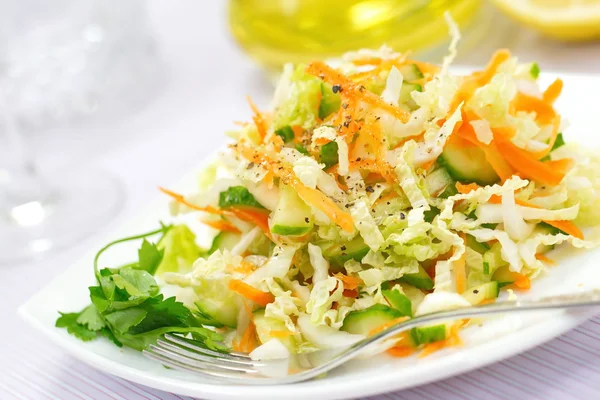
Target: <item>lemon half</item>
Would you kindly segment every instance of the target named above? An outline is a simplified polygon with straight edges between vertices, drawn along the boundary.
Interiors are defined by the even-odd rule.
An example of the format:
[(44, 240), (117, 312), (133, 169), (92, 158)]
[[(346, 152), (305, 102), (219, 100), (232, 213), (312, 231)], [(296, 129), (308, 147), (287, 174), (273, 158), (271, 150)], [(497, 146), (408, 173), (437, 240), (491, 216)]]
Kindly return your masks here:
[(564, 40), (587, 40), (600, 38), (600, 0), (491, 0), (502, 10), (523, 23), (535, 28), (548, 36)]

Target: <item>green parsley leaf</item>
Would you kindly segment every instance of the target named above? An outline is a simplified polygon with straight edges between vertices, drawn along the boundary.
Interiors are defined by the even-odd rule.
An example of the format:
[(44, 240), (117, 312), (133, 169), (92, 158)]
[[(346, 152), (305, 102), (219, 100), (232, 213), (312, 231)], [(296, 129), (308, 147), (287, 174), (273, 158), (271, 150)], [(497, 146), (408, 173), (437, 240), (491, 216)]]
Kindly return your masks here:
[(161, 263), (164, 254), (164, 250), (159, 250), (158, 246), (149, 242), (145, 238), (142, 243), (141, 247), (138, 251), (138, 257), (139, 261), (138, 268), (147, 272), (151, 275), (154, 275), (157, 269)]
[(126, 290), (129, 295), (134, 298), (155, 296), (159, 290), (158, 286), (152, 275), (145, 271), (136, 269), (129, 267), (121, 269), (117, 274), (113, 274), (111, 278), (115, 285), (120, 289)]
[(78, 323), (77, 320), (79, 317), (80, 313), (59, 313), (62, 315), (56, 320), (55, 326), (59, 328), (66, 328), (68, 333), (75, 336), (83, 341), (89, 341), (95, 339), (97, 336), (97, 332), (89, 329), (85, 326)]
[(144, 309), (137, 307), (132, 307), (132, 308), (121, 310), (116, 311), (109, 314), (105, 315), (107, 321), (113, 329), (120, 333), (126, 333), (133, 327), (137, 325), (143, 321), (146, 317), (148, 313)]
[(103, 318), (98, 311), (96, 307), (92, 304), (87, 307), (81, 312), (76, 320), (77, 323), (81, 325), (87, 326), (88, 329), (94, 331), (98, 331), (105, 327), (106, 325)]

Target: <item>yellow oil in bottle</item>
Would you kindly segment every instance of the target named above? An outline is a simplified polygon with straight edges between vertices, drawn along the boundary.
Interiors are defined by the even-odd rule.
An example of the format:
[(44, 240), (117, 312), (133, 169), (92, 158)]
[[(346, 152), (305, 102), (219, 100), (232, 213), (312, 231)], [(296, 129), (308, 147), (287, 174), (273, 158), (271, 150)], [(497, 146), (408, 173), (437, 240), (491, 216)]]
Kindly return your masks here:
[(472, 20), (479, 10), (482, 0), (229, 0), (229, 23), (232, 34), (242, 48), (252, 57), (269, 70), (278, 70), (286, 62), (304, 62), (316, 58), (335, 57), (347, 51), (362, 48), (377, 48), (383, 44), (391, 46), (395, 51), (422, 50), (444, 41), (448, 35), (448, 29), (443, 17), (444, 11), (449, 11), (461, 28)]

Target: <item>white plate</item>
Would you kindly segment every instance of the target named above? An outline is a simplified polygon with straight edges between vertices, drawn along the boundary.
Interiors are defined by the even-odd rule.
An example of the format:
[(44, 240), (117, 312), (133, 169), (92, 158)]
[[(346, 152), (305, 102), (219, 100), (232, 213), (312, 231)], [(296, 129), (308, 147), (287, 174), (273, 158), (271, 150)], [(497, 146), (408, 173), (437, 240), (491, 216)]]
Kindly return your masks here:
[[(366, 360), (352, 362), (336, 370), (323, 379), (287, 386), (241, 386), (216, 384), (199, 376), (164, 368), (130, 349), (120, 349), (105, 340), (84, 343), (67, 334), (66, 330), (53, 327), (59, 310), (66, 312), (79, 310), (89, 303), (87, 287), (94, 284), (92, 261), (95, 251), (103, 243), (98, 243), (90, 253), (63, 273), (19, 309), (21, 315), (67, 351), (84, 362), (105, 372), (161, 390), (209, 399), (241, 398), (246, 399), (355, 398), (409, 387), (444, 378), (477, 368), (521, 352), (540, 344), (573, 328), (586, 317), (582, 314), (556, 312), (524, 317), (512, 316), (486, 323), (483, 327), (475, 326), (463, 334), (466, 345), (461, 348), (446, 350), (422, 359), (411, 358), (397, 359), (381, 356)], [(566, 134), (566, 141), (575, 140), (600, 147), (600, 130), (597, 124), (597, 115), (592, 114), (593, 105), (598, 103), (599, 98), (592, 98), (591, 94), (600, 93), (600, 76), (565, 76), (565, 90), (558, 106), (562, 114), (569, 117), (570, 126)], [(558, 267), (550, 269), (549, 273), (535, 282), (528, 296), (565, 292), (600, 286), (600, 272), (594, 262), (600, 251), (583, 252), (564, 247), (551, 257), (562, 260)], [(166, 218), (166, 200), (162, 198), (154, 202), (138, 217), (110, 236), (106, 241), (155, 228), (157, 219)], [(113, 250), (111, 259), (125, 261), (136, 255), (131, 247)], [(195, 175), (191, 174), (175, 187), (182, 189), (193, 184)]]

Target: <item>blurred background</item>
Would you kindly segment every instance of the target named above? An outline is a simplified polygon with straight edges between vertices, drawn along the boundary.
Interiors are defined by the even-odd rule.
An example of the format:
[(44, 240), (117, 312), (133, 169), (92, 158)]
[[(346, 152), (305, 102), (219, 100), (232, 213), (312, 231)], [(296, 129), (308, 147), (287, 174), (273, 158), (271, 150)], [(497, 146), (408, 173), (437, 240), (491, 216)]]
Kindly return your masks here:
[(110, 229), (115, 220), (123, 221), (156, 194), (155, 186), (169, 184), (200, 163), (225, 140), (221, 132), (231, 127), (231, 121), (249, 117), (245, 97), (250, 94), (258, 104), (266, 104), (272, 90), (272, 78), (286, 61), (302, 62), (315, 58), (334, 58), (346, 51), (362, 47), (377, 48), (385, 43), (398, 51), (412, 51), (412, 57), (438, 63), (447, 52), (448, 38), (443, 13), (449, 10), (463, 32), (456, 66), (483, 65), (497, 47), (507, 47), (524, 60), (537, 61), (545, 72), (600, 73), (600, 0), (270, 0), (188, 1), (129, 0), (125, 2), (90, 0), (25, 0), (0, 2), (0, 262), (10, 266), (35, 259), (53, 249), (67, 246), (69, 252), (86, 247), (71, 246), (85, 236)]

